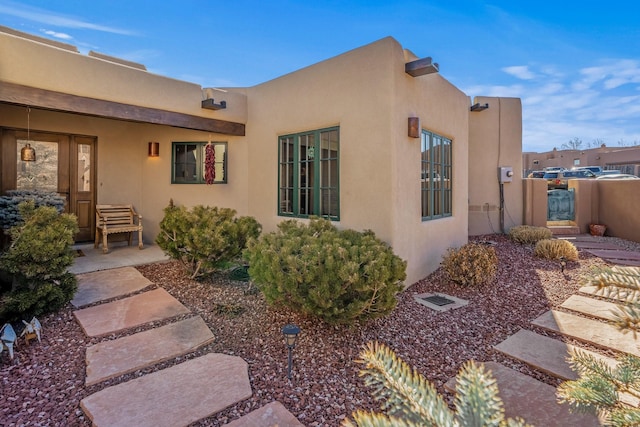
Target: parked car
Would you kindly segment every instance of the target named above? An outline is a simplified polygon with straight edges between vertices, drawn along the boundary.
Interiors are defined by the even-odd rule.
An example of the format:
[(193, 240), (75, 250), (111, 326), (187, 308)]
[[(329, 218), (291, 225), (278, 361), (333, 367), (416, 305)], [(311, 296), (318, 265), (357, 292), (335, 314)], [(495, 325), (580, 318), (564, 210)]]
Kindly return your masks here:
[(618, 174), (609, 174), (603, 175), (596, 177), (596, 179), (601, 180), (610, 180), (629, 179), (640, 179), (640, 177), (634, 175), (628, 174), (624, 174), (620, 173)]
[(545, 173), (545, 171), (532, 171), (532, 172), (528, 174), (527, 178), (543, 178)]
[(585, 169), (581, 170), (568, 170), (548, 172), (542, 177), (547, 180), (549, 190), (558, 189), (568, 189), (568, 179), (595, 179), (596, 175), (589, 170)]
[(580, 167), (575, 167), (571, 169), (574, 170), (589, 170), (595, 174), (598, 175), (602, 174), (603, 170), (604, 169), (600, 166), (578, 166)]

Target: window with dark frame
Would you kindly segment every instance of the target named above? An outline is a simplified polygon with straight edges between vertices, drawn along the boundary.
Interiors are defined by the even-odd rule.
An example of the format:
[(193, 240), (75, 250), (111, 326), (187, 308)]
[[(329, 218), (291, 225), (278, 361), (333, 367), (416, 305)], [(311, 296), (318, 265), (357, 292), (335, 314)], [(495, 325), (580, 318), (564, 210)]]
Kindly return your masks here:
[[(172, 169), (171, 184), (206, 184), (205, 173), (206, 147), (210, 142), (172, 142)], [(214, 163), (215, 177), (213, 181), (214, 184), (222, 184), (227, 183), (228, 176), (227, 161), (227, 142), (211, 142), (215, 159)]]
[(312, 215), (320, 216), (333, 220), (339, 220), (339, 127), (330, 128), (288, 135), (279, 137), (279, 199), (278, 214), (282, 216), (305, 217)]
[(421, 196), (422, 220), (424, 221), (451, 216), (452, 212), (452, 141), (449, 139), (423, 129), (421, 137)]

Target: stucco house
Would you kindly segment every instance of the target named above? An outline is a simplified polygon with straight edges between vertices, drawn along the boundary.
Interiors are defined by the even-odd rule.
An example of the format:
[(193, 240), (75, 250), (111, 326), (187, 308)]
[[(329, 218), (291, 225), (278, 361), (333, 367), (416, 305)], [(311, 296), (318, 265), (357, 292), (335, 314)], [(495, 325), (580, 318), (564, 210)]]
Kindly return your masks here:
[[(1, 161), (0, 188), (2, 193), (15, 188), (46, 188), (66, 196), (69, 211), (77, 215), (81, 230), (77, 240), (92, 240), (95, 232), (95, 203), (132, 203), (144, 217), (144, 240), (154, 241), (164, 209), (171, 198), (177, 204), (231, 207), (241, 215), (253, 215), (268, 233), (283, 219), (320, 215), (332, 219), (339, 228), (371, 229), (408, 263), (407, 286), (437, 269), (447, 248), (464, 245), (470, 235), (490, 233), (522, 223), (523, 208), (521, 103), (517, 98), (470, 97), (446, 80), (429, 58), (419, 58), (389, 37), (261, 84), (244, 88), (210, 88), (149, 73), (144, 66), (93, 52), (85, 56), (74, 47), (0, 27), (0, 103)], [(204, 153), (208, 143), (214, 146), (216, 175), (213, 185), (204, 182)], [(20, 151), (28, 142), (36, 151), (36, 162), (21, 162)]]

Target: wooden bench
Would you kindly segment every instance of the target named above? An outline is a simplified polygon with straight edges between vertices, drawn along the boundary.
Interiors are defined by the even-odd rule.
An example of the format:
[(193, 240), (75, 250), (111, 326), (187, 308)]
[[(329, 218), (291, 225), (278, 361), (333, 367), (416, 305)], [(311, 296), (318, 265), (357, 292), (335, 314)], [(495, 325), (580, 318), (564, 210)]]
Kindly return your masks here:
[(129, 233), (128, 245), (132, 246), (133, 232), (138, 232), (138, 245), (139, 249), (143, 249), (142, 230), (143, 232), (142, 220), (142, 216), (137, 214), (132, 205), (101, 204), (103, 205), (96, 205), (96, 228), (94, 248), (98, 248), (100, 241), (100, 236), (102, 237), (103, 249), (103, 253), (108, 253), (108, 235), (116, 233)]

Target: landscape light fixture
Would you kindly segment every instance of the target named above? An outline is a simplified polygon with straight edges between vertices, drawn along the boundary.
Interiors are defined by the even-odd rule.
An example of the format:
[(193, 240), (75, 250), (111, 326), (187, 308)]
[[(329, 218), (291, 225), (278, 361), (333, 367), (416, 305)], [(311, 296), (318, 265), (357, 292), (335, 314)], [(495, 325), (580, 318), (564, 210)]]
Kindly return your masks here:
[(488, 108), (489, 108), (489, 104), (487, 103), (484, 104), (476, 103), (470, 107), (470, 111), (475, 112), (483, 111)]
[(297, 337), (300, 332), (300, 328), (293, 324), (288, 324), (282, 328), (282, 332), (285, 338), (285, 342), (287, 346), (288, 350), (288, 378), (291, 379), (292, 377), (292, 351), (295, 346), (297, 339)]

